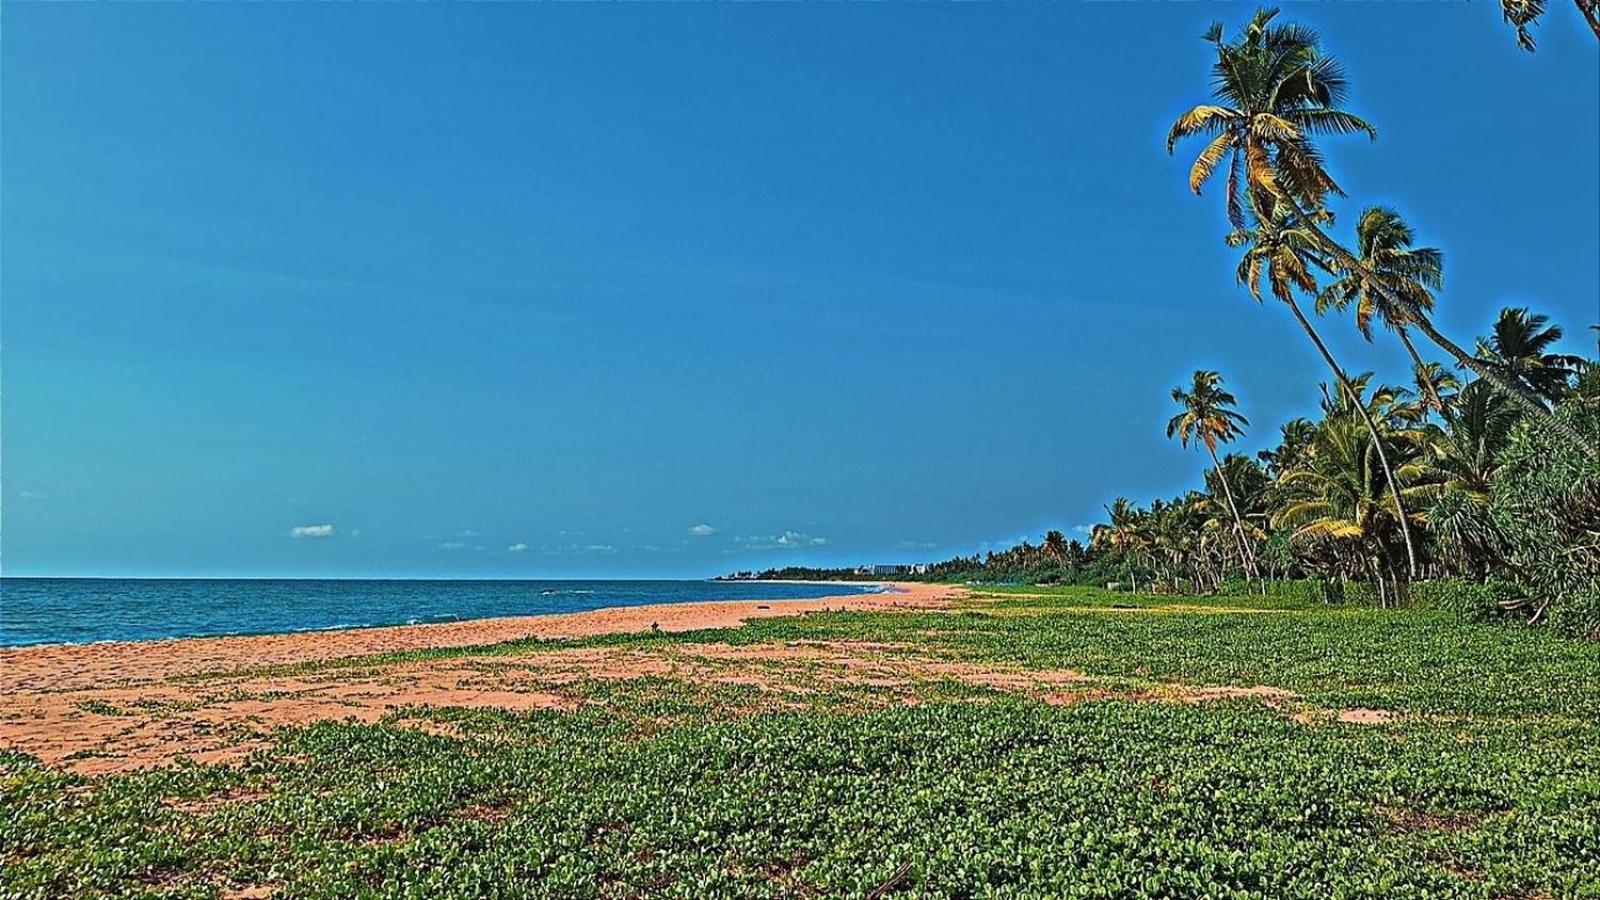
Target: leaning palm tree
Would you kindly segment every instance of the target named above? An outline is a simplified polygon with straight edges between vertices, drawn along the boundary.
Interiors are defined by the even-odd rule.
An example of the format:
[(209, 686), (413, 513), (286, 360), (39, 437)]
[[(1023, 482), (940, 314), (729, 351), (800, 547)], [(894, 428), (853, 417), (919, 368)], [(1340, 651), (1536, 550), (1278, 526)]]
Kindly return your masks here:
[(1427, 367), (1410, 339), (1407, 329), (1411, 323), (1406, 311), (1390, 302), (1374, 286), (1381, 282), (1396, 294), (1404, 296), (1418, 309), (1431, 313), (1435, 301), (1434, 292), (1442, 286), (1443, 256), (1437, 248), (1413, 248), (1414, 232), (1394, 210), (1374, 205), (1364, 210), (1357, 224), (1356, 253), (1377, 278), (1368, 279), (1353, 271), (1346, 271), (1327, 285), (1316, 300), (1319, 314), (1331, 307), (1342, 310), (1353, 305), (1356, 324), (1363, 337), (1370, 342), (1373, 337), (1372, 325), (1375, 318), (1397, 335), (1412, 360), (1418, 384), (1427, 394), (1425, 398), (1429, 405), (1442, 409), (1443, 399), (1434, 392), (1430, 381), (1422, 376)]
[[(1258, 302), (1262, 302), (1261, 281), (1264, 274), (1274, 296), (1288, 307), (1331, 371), (1350, 405), (1365, 423), (1390, 488), (1389, 493), (1395, 503), (1402, 504), (1403, 500), (1376, 423), (1360, 392), (1333, 356), (1317, 331), (1304, 314), (1294, 296), (1296, 287), (1313, 297), (1319, 291), (1310, 267), (1323, 263), (1304, 227), (1291, 224), (1281, 212), (1270, 221), (1258, 221), (1255, 230), (1239, 230), (1229, 235), (1228, 243), (1247, 248), (1236, 272), (1237, 281), (1247, 286)], [(1401, 507), (1395, 515), (1405, 542), (1409, 572), (1414, 576), (1417, 570), (1416, 555), (1405, 510)]]
[(1238, 546), (1248, 577), (1258, 574), (1232, 487), (1217, 456), (1216, 448), (1219, 443), (1228, 443), (1243, 434), (1240, 426), (1248, 425), (1248, 420), (1234, 409), (1236, 397), (1223, 388), (1221, 375), (1214, 371), (1198, 370), (1193, 373), (1191, 386), (1186, 390), (1180, 386), (1172, 389), (1171, 395), (1182, 411), (1170, 419), (1165, 430), (1169, 440), (1175, 436), (1186, 449), (1193, 440), (1205, 446), (1224, 490)]
[(1234, 41), (1224, 41), (1221, 25), (1213, 25), (1204, 36), (1216, 48), (1217, 60), (1213, 67), (1213, 93), (1219, 103), (1198, 105), (1179, 117), (1169, 131), (1167, 149), (1173, 153), (1177, 139), (1193, 135), (1211, 136), (1191, 168), (1189, 186), (1197, 195), (1226, 157), (1228, 161), (1227, 214), (1236, 231), (1244, 229), (1246, 202), (1258, 220), (1270, 221), (1282, 215), (1304, 231), (1304, 238), (1332, 266), (1370, 281), (1370, 288), (1407, 316), (1407, 321), (1464, 366), (1490, 382), (1589, 455), (1600, 459), (1600, 447), (1571, 425), (1559, 419), (1532, 394), (1440, 333), (1426, 313), (1352, 252), (1331, 238), (1322, 227), (1330, 218), (1324, 204), (1328, 195), (1344, 195), (1325, 167), (1312, 139), (1315, 135), (1363, 132), (1375, 138), (1373, 126), (1342, 108), (1348, 85), (1335, 59), (1322, 53), (1315, 30), (1295, 24), (1274, 24), (1277, 9), (1261, 9)]
[(1581, 372), (1586, 360), (1579, 356), (1549, 352), (1564, 334), (1561, 327), (1549, 324), (1548, 316), (1531, 314), (1526, 307), (1502, 309), (1490, 336), (1479, 341), (1479, 352), (1481, 356), (1547, 404), (1556, 404), (1570, 392), (1572, 379)]

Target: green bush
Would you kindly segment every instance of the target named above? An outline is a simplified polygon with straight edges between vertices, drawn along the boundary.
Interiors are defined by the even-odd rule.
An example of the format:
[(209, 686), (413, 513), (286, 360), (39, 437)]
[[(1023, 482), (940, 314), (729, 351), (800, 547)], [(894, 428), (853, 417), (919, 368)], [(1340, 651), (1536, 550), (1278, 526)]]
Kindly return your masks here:
[(1552, 623), (1565, 633), (1593, 638), (1600, 638), (1600, 586), (1591, 588), (1568, 595), (1558, 604), (1554, 605), (1551, 615)]
[(1222, 596), (1263, 597), (1305, 604), (1329, 604), (1330, 593), (1327, 586), (1319, 580), (1310, 578), (1278, 580), (1250, 583), (1241, 578), (1229, 578), (1219, 586), (1217, 593)]
[[(1600, 545), (1593, 536), (1600, 531), (1600, 466), (1561, 432), (1540, 423), (1524, 422), (1517, 427), (1500, 459), (1501, 469), (1490, 496), (1490, 511), (1496, 525), (1505, 537), (1509, 563), (1537, 607), (1549, 608), (1551, 620), (1567, 634), (1600, 639)], [(1569, 400), (1556, 411), (1558, 418), (1600, 443), (1600, 400), (1580, 397)]]
[(1413, 584), (1410, 589), (1412, 605), (1451, 611), (1463, 622), (1482, 622), (1501, 617), (1505, 614), (1499, 605), (1502, 601), (1514, 599), (1524, 595), (1523, 591), (1514, 585), (1504, 582), (1477, 583), (1454, 579), (1440, 579)]

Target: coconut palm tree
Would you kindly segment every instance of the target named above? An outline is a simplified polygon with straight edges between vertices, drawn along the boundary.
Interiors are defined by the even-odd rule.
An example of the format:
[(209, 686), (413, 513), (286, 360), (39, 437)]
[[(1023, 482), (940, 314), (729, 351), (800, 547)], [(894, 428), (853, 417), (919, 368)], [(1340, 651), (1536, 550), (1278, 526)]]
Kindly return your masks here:
[(1430, 468), (1438, 475), (1444, 489), (1465, 491), (1478, 499), (1486, 498), (1499, 467), (1500, 455), (1509, 442), (1512, 429), (1519, 417), (1516, 410), (1499, 394), (1490, 390), (1483, 382), (1473, 382), (1460, 392), (1457, 403), (1444, 417), (1444, 427), (1433, 429), (1429, 442), (1431, 457)]
[(1547, 404), (1554, 405), (1569, 393), (1572, 381), (1582, 370), (1586, 360), (1579, 356), (1548, 352), (1561, 339), (1563, 332), (1559, 326), (1550, 324), (1547, 315), (1531, 315), (1527, 307), (1502, 309), (1490, 336), (1479, 341), (1479, 355)]
[[(1386, 606), (1391, 592), (1386, 582), (1394, 584), (1394, 594), (1399, 595), (1391, 542), (1400, 522), (1395, 512), (1405, 507), (1389, 496), (1391, 483), (1378, 464), (1378, 446), (1383, 443), (1351, 415), (1335, 415), (1319, 425), (1304, 468), (1290, 470), (1278, 480), (1289, 501), (1273, 518), (1274, 526), (1291, 530), (1291, 540), (1300, 545), (1308, 558), (1321, 560), (1337, 575), (1344, 577), (1368, 576), (1377, 586)], [(1403, 454), (1397, 472), (1404, 493), (1419, 497), (1427, 488), (1411, 483), (1420, 481), (1425, 471)], [(1405, 443), (1392, 443), (1389, 452), (1407, 454)]]
[(1063, 533), (1058, 530), (1051, 530), (1046, 533), (1042, 549), (1047, 557), (1058, 565), (1062, 564), (1066, 558), (1067, 548), (1067, 542)]
[(1248, 576), (1257, 574), (1243, 522), (1229, 481), (1217, 455), (1216, 448), (1219, 443), (1228, 443), (1243, 434), (1241, 426), (1248, 425), (1248, 420), (1234, 409), (1237, 402), (1235, 396), (1223, 388), (1221, 375), (1214, 371), (1198, 370), (1193, 373), (1191, 386), (1186, 390), (1180, 386), (1172, 389), (1171, 395), (1182, 411), (1171, 418), (1166, 427), (1166, 435), (1170, 439), (1176, 436), (1186, 449), (1192, 440), (1205, 447), (1218, 474), (1232, 518), (1241, 558)]
[[(1518, 45), (1530, 52), (1537, 48), (1530, 29), (1546, 12), (1547, 0), (1499, 0), (1504, 21), (1515, 27)], [(1595, 35), (1600, 39), (1600, 0), (1574, 0), (1575, 5)]]
[(1363, 132), (1375, 138), (1373, 126), (1341, 108), (1348, 86), (1336, 61), (1321, 52), (1317, 32), (1301, 25), (1273, 23), (1278, 10), (1262, 8), (1234, 41), (1224, 41), (1221, 25), (1213, 25), (1203, 37), (1214, 45), (1218, 59), (1213, 68), (1213, 93), (1219, 103), (1197, 105), (1179, 117), (1168, 133), (1169, 154), (1179, 139), (1196, 134), (1212, 136), (1191, 167), (1190, 188), (1198, 194), (1225, 157), (1228, 161), (1227, 215), (1236, 230), (1244, 230), (1246, 202), (1258, 221), (1271, 222), (1283, 216), (1304, 232), (1304, 240), (1332, 266), (1368, 280), (1371, 289), (1407, 316), (1407, 325), (1413, 325), (1463, 366), (1490, 382), (1590, 456), (1600, 459), (1600, 447), (1552, 412), (1514, 380), (1470, 354), (1437, 330), (1428, 315), (1322, 228), (1331, 217), (1324, 206), (1327, 195), (1344, 195), (1326, 169), (1312, 139), (1315, 135)]
[(1375, 318), (1396, 334), (1412, 359), (1419, 387), (1425, 392), (1429, 406), (1442, 407), (1442, 398), (1433, 391), (1431, 381), (1421, 376), (1428, 369), (1410, 339), (1407, 329), (1409, 321), (1407, 312), (1390, 302), (1372, 286), (1380, 280), (1396, 294), (1406, 296), (1417, 309), (1431, 312), (1435, 302), (1434, 292), (1442, 286), (1443, 255), (1437, 248), (1413, 248), (1414, 232), (1393, 209), (1374, 206), (1364, 210), (1357, 224), (1356, 253), (1377, 277), (1370, 280), (1354, 271), (1346, 271), (1327, 285), (1317, 299), (1317, 310), (1320, 314), (1330, 308), (1342, 310), (1354, 305), (1356, 326), (1367, 341), (1373, 340), (1372, 323)]
[(1228, 161), (1226, 194), (1228, 218), (1236, 229), (1245, 227), (1245, 196), (1260, 215), (1287, 191), (1313, 208), (1320, 208), (1327, 193), (1342, 195), (1307, 136), (1314, 134), (1364, 132), (1375, 139), (1376, 129), (1360, 118), (1339, 108), (1347, 93), (1347, 84), (1337, 61), (1319, 51), (1317, 33), (1300, 25), (1274, 23), (1278, 9), (1261, 8), (1235, 41), (1224, 41), (1221, 23), (1213, 24), (1203, 37), (1214, 45), (1218, 58), (1213, 67), (1214, 96), (1219, 103), (1197, 105), (1180, 116), (1170, 129), (1166, 146), (1172, 154), (1179, 139), (1198, 134), (1212, 136), (1191, 167), (1189, 185), (1198, 196), (1225, 157)]
[[(1247, 286), (1258, 302), (1262, 302), (1261, 281), (1264, 274), (1275, 297), (1286, 305), (1325, 361), (1351, 405), (1364, 421), (1390, 487), (1389, 494), (1397, 504), (1404, 502), (1375, 421), (1358, 391), (1301, 309), (1294, 295), (1296, 287), (1313, 297), (1319, 292), (1310, 266), (1322, 263), (1305, 227), (1291, 224), (1281, 212), (1270, 221), (1258, 221), (1256, 229), (1235, 231), (1227, 237), (1230, 245), (1247, 247), (1236, 272), (1237, 281)], [(1402, 507), (1396, 515), (1406, 546), (1409, 573), (1416, 574), (1416, 555), (1406, 512)]]
[(1137, 566), (1150, 545), (1146, 514), (1125, 497), (1119, 497), (1106, 507), (1110, 524), (1096, 525), (1091, 535), (1093, 544), (1118, 552), (1122, 555), (1134, 592), (1138, 593)]
[(1306, 453), (1315, 435), (1315, 424), (1304, 417), (1296, 417), (1280, 426), (1280, 442), (1276, 449), (1259, 451), (1257, 457), (1267, 468), (1267, 475), (1274, 480), (1285, 471), (1301, 466)]
[(1428, 362), (1414, 373), (1417, 385), (1419, 401), (1425, 414), (1434, 414), (1442, 417), (1452, 410), (1455, 405), (1462, 383), (1454, 374), (1437, 362)]

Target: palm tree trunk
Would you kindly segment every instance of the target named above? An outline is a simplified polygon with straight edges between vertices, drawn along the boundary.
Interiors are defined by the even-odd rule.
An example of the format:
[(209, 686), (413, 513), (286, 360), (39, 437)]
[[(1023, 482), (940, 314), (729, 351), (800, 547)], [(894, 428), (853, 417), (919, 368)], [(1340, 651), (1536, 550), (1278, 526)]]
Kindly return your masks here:
[(1498, 388), (1537, 420), (1549, 424), (1593, 458), (1600, 459), (1600, 449), (1570, 424), (1554, 416), (1551, 410), (1530, 393), (1493, 366), (1469, 354), (1438, 331), (1420, 308), (1409, 299), (1390, 289), (1369, 266), (1326, 234), (1292, 197), (1286, 197), (1297, 215), (1299, 222), (1313, 235), (1321, 250), (1338, 260), (1340, 264), (1359, 273), (1372, 288), (1397, 307), (1404, 310), (1413, 324), (1458, 362)]
[(1362, 417), (1370, 434), (1395, 503), (1396, 511), (1407, 553), (1410, 574), (1415, 577), (1417, 565), (1414, 547), (1398, 484), (1393, 474), (1380, 434), (1363, 401), (1314, 329), (1291, 296), (1283, 299), (1313, 342), (1334, 374), (1352, 404)]
[(1584, 18), (1596, 37), (1600, 39), (1600, 0), (1575, 0), (1575, 4), (1579, 9)]
[(1227, 477), (1212, 445), (1206, 441), (1206, 446), (1219, 478), (1224, 488), (1225, 494), (1234, 523), (1235, 533), (1241, 555), (1241, 559), (1247, 573), (1247, 581), (1252, 577), (1259, 578), (1259, 571), (1256, 567), (1253, 553), (1248, 545), (1239, 511)]

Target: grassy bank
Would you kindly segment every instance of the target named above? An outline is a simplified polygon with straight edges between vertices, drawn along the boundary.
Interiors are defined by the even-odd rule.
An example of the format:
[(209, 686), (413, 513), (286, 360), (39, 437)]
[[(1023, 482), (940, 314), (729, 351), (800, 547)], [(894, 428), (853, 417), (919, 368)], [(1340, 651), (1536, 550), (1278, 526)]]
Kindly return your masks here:
[[(664, 654), (712, 642), (752, 646), (816, 642), (925, 663), (910, 687), (821, 679), (801, 664), (783, 671), (793, 690), (776, 703), (770, 686), (651, 677), (583, 680), (551, 687), (577, 700), (577, 711), (399, 709), (377, 725), (329, 722), (280, 730), (242, 766), (187, 766), (99, 778), (63, 773), (17, 753), (1, 756), (0, 891), (5, 897), (266, 895), (309, 896), (704, 896), (1600, 897), (1600, 649), (1535, 631), (1462, 624), (1444, 612), (1331, 609), (1249, 598), (1138, 600), (1078, 588), (994, 591), (951, 613), (828, 614), (757, 622), (735, 632), (609, 637), (583, 643)], [(1013, 672), (1077, 672), (1085, 685), (1067, 702), (940, 674), (979, 664)], [(576, 644), (527, 642), (466, 652), (503, 663)], [(405, 661), (401, 656), (300, 667), (326, 676)], [(1278, 692), (1195, 701), (1205, 687), (1279, 688)], [(1384, 711), (1377, 724), (1343, 724), (1339, 712)]]

